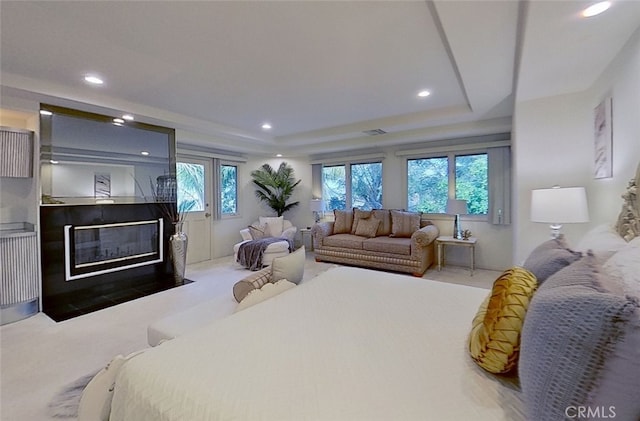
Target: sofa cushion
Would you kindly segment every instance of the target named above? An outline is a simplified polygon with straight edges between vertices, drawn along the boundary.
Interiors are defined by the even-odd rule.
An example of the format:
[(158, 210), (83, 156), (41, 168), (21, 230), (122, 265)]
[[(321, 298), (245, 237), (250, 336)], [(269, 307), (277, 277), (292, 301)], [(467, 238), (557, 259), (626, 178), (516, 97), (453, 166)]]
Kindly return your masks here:
[(353, 210), (339, 210), (335, 209), (334, 212), (334, 217), (333, 234), (351, 233), (351, 229), (353, 224)]
[(371, 217), (371, 211), (366, 211), (355, 208), (353, 210), (354, 215), (353, 216), (353, 222), (351, 230), (351, 234), (355, 234), (357, 227), (358, 224), (360, 219), (366, 219), (370, 217)]
[(523, 265), (524, 268), (532, 272), (536, 277), (539, 285), (543, 283), (546, 279), (561, 269), (567, 266), (580, 258), (582, 254), (569, 249), (563, 235), (558, 238), (552, 239), (544, 242), (535, 248), (527, 258)]
[(362, 245), (365, 238), (350, 234), (337, 234), (328, 236), (323, 239), (323, 246), (332, 247), (339, 247), (348, 248), (356, 250), (360, 250), (363, 248)]
[(420, 228), (420, 220), (421, 216), (420, 213), (392, 210), (390, 211), (392, 222), (391, 232), (390, 237), (411, 237), (412, 234)]
[(407, 238), (381, 237), (376, 237), (374, 238), (367, 239), (362, 243), (362, 247), (364, 250), (402, 255), (411, 255), (411, 239)]
[(391, 215), (389, 209), (373, 209), (372, 212), (372, 216), (380, 220), (381, 222), (379, 226), (377, 231), (376, 236), (387, 236), (391, 234)]
[(379, 226), (381, 221), (373, 216), (369, 218), (362, 218), (360, 219), (356, 229), (355, 235), (364, 237), (371, 238), (375, 237)]
[(492, 373), (507, 373), (516, 366), (519, 355), (521, 332), (527, 309), (537, 287), (537, 282), (535, 276), (527, 270), (519, 267), (514, 267), (507, 270), (494, 282), (491, 293), (482, 304), (472, 323), (472, 329), (469, 339), (469, 351), (472, 358), (480, 367)]

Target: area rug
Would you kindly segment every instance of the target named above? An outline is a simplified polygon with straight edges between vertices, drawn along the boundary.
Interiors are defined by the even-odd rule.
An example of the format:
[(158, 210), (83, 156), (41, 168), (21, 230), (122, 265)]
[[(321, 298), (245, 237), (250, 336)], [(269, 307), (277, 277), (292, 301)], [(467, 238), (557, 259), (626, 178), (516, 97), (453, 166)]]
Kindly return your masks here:
[(65, 386), (53, 397), (48, 406), (48, 412), (51, 417), (58, 419), (76, 419), (78, 415), (78, 409), (83, 390), (91, 380), (97, 373), (98, 370), (94, 373), (86, 375)]

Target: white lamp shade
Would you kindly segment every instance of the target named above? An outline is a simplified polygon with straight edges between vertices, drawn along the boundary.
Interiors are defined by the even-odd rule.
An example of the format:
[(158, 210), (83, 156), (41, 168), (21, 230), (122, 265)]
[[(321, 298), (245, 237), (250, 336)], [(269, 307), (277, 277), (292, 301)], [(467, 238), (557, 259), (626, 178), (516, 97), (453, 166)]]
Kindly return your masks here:
[(568, 223), (582, 223), (589, 222), (589, 216), (585, 187), (571, 187), (569, 188), (561, 188), (539, 189), (532, 190), (531, 197), (531, 221), (536, 222), (559, 224)]
[(322, 199), (311, 199), (310, 202), (309, 206), (311, 211), (316, 212), (320, 212), (324, 210), (324, 203)]
[(447, 202), (447, 214), (455, 215), (460, 214), (468, 214), (467, 205), (467, 200), (461, 200), (449, 199)]

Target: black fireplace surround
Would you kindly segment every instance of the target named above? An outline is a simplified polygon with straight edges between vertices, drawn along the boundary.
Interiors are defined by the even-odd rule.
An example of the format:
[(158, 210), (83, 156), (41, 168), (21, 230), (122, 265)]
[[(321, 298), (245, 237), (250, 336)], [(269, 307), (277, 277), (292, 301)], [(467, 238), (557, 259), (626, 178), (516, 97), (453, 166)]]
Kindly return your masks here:
[[(64, 320), (177, 286), (168, 255), (169, 239), (173, 229), (170, 221), (166, 219), (159, 205), (152, 203), (132, 204), (78, 205), (53, 205), (40, 207), (42, 272), (43, 287), (42, 294), (44, 312), (56, 321)], [(157, 221), (155, 227), (164, 226), (161, 242), (153, 236), (151, 229), (143, 229), (142, 237), (149, 237), (149, 244), (143, 245), (138, 254), (132, 249), (131, 240), (122, 236), (123, 251), (112, 237), (108, 238), (109, 244), (95, 247), (94, 257), (80, 256), (76, 258), (71, 253), (71, 261), (65, 259), (65, 225), (67, 233), (73, 233), (73, 227), (81, 227), (127, 223), (141, 221)], [(73, 266), (75, 262), (80, 264), (79, 275), (69, 276), (67, 265)], [(105, 264), (95, 264), (94, 260), (104, 260)], [(118, 265), (129, 266), (123, 270), (118, 269)], [(88, 237), (86, 233), (74, 238)], [(152, 245), (152, 239), (158, 245)]]

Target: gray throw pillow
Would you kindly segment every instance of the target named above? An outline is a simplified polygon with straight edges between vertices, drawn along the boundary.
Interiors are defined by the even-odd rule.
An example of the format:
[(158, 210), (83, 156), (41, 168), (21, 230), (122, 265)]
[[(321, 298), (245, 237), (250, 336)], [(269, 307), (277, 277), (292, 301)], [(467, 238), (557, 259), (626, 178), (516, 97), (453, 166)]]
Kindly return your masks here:
[(520, 358), (518, 367), (525, 405), (528, 419), (565, 420), (567, 407), (588, 405), (592, 398), (601, 390), (601, 381), (607, 362), (615, 358), (617, 344), (624, 339), (629, 323), (638, 317), (638, 300), (608, 292), (605, 286), (607, 282), (594, 264), (595, 258), (591, 254), (563, 270), (559, 271), (539, 288), (529, 306), (522, 330)]
[(295, 284), (299, 284), (304, 275), (304, 267), (306, 259), (305, 248), (303, 245), (301, 248), (286, 256), (274, 258), (271, 264), (271, 272), (272, 278), (271, 282), (276, 282), (280, 280), (285, 279)]
[(546, 279), (561, 269), (569, 265), (579, 259), (582, 255), (582, 253), (574, 251), (568, 248), (562, 235), (558, 238), (549, 240), (541, 244), (533, 250), (524, 263), (523, 267), (533, 273), (536, 277), (539, 285), (543, 283)]

